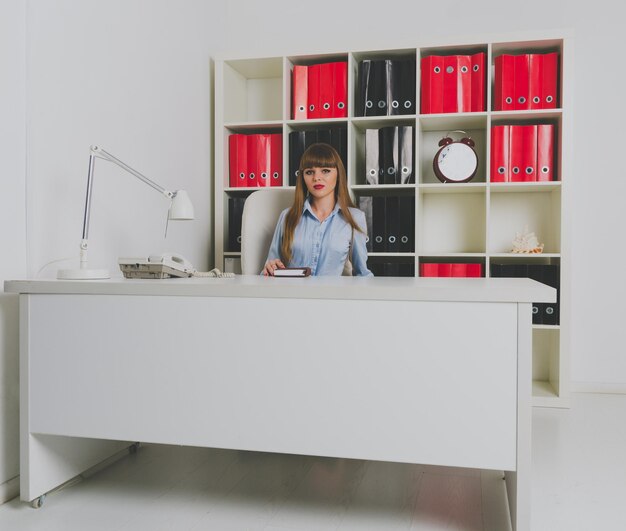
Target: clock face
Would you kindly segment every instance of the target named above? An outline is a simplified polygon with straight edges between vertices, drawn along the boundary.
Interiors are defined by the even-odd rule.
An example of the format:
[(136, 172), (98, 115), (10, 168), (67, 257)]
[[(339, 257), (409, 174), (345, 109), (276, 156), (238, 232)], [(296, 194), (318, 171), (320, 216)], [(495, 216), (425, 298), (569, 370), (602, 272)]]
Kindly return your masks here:
[(468, 181), (472, 178), (476, 171), (478, 164), (477, 156), (475, 152), (469, 145), (459, 142), (454, 142), (441, 148), (434, 160), (434, 168), (438, 178), (443, 181), (460, 182)]

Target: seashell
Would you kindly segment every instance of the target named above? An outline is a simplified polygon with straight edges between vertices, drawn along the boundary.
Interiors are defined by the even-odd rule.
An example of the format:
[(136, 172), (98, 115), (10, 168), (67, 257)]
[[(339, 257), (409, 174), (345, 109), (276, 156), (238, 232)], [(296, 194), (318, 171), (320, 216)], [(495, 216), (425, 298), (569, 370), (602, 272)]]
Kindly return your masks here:
[(512, 241), (513, 246), (512, 253), (519, 254), (523, 253), (526, 254), (539, 254), (543, 252), (544, 244), (539, 242), (537, 237), (534, 232), (530, 232), (527, 225), (522, 233), (516, 233), (515, 237)]

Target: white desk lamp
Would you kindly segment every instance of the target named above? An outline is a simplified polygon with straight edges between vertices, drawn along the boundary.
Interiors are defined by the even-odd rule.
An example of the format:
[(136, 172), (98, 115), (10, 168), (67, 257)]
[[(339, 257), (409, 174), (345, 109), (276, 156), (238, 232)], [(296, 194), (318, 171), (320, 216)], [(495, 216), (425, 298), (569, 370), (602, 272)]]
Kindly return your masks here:
[(186, 190), (168, 191), (121, 161), (109, 153), (97, 146), (90, 146), (90, 152), (88, 178), (83, 225), (82, 238), (80, 244), (80, 268), (59, 270), (56, 278), (77, 280), (86, 279), (103, 279), (110, 278), (109, 271), (105, 269), (89, 269), (87, 257), (92, 184), (94, 171), (95, 159), (100, 158), (114, 163), (167, 197), (171, 202), (168, 214), (168, 220), (194, 220), (194, 212), (193, 207)]

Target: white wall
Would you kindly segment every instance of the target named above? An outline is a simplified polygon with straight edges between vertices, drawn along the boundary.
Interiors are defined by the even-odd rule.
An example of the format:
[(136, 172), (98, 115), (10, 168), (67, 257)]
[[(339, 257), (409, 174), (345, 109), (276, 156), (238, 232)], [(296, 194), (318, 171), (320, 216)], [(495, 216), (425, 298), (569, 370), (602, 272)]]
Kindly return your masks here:
[(28, 109), (28, 133), (29, 275), (35, 275), (40, 267), (53, 260), (71, 256), (73, 260), (48, 267), (41, 276), (54, 276), (57, 268), (77, 266), (90, 145), (95, 143), (167, 189), (187, 189), (196, 208), (196, 221), (171, 223), (167, 240), (163, 239), (168, 200), (110, 162), (96, 160), (90, 230), (90, 266), (108, 267), (113, 275), (121, 276), (116, 259), (121, 256), (141, 256), (168, 251), (183, 253), (201, 270), (212, 263), (211, 228), (212, 192), (211, 55), (221, 37), (212, 30), (219, 25), (219, 6), (199, 0), (176, 2), (165, 0), (54, 0), (29, 0), (28, 5), (27, 95)]
[[(0, 213), (0, 285), (6, 279), (23, 277), (26, 273), (25, 222), (25, 78), (24, 70), (25, 16), (24, 3), (20, 0), (7, 0), (0, 3), (0, 117), (0, 188), (3, 198)], [(0, 503), (16, 491), (17, 481), (12, 479), (19, 474), (18, 421), (18, 298), (14, 295), (4, 294), (0, 287)]]
[[(626, 169), (614, 160), (623, 152), (621, 124), (626, 123), (626, 107), (623, 102), (626, 85), (626, 71), (623, 67), (623, 20), (615, 15), (616, 2), (612, 0), (568, 3), (542, 0), (525, 0), (516, 11), (510, 2), (495, 0), (424, 2), (401, 0), (346, 2), (319, 0), (312, 4), (282, 0), (228, 0), (227, 5), (226, 40), (221, 47), (229, 53), (255, 56), (366, 49), (411, 47), (419, 43), (441, 43), (485, 36), (555, 31), (561, 29), (573, 32), (575, 50), (574, 79), (575, 119), (573, 174), (568, 176), (569, 193), (572, 294), (571, 379), (582, 387), (626, 387), (626, 329), (622, 322), (626, 297), (626, 276), (621, 272), (626, 261), (624, 202), (626, 195)], [(391, 13), (390, 22), (385, 25), (386, 13)]]

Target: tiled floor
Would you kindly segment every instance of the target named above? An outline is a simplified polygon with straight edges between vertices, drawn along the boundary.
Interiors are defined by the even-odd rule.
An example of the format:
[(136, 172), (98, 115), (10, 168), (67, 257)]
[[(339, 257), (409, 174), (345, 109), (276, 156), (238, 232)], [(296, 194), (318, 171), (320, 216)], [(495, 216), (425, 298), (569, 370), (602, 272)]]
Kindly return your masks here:
[[(498, 473), (471, 470), (354, 460), (152, 445), (144, 445), (137, 454), (127, 456), (102, 471), (70, 487), (50, 495), (38, 511), (16, 500), (0, 506), (0, 531), (181, 530), (401, 530), (507, 531), (504, 486)], [(626, 395), (579, 395), (574, 395), (571, 410), (533, 409), (533, 488), (532, 493), (533, 531), (621, 531), (626, 529)]]

